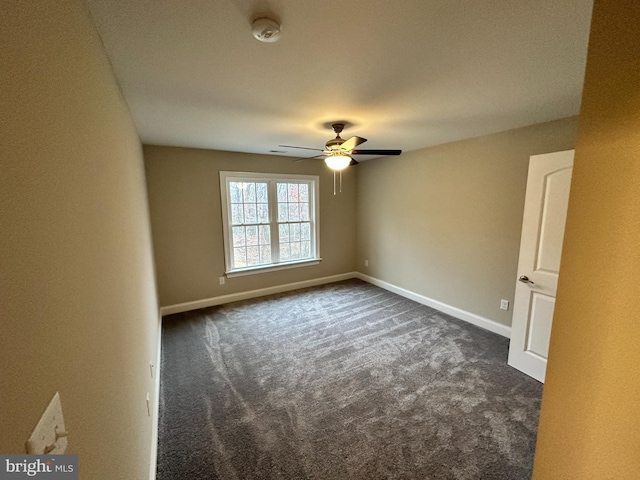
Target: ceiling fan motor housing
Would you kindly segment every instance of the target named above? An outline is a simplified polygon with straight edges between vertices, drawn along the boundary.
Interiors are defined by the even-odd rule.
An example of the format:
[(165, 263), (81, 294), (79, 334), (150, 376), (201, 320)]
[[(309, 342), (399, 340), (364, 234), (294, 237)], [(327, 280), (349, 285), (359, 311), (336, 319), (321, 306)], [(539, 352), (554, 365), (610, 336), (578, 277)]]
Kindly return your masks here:
[(340, 134), (344, 128), (344, 124), (337, 123), (332, 125), (333, 130), (336, 134), (336, 138), (330, 140), (326, 142), (325, 146), (327, 150), (331, 151), (338, 150), (340, 146), (345, 142), (340, 136)]
[(342, 145), (343, 142), (344, 144), (344, 140), (338, 136), (337, 137), (326, 142), (325, 146), (327, 150), (331, 150), (331, 151), (339, 149), (340, 145)]

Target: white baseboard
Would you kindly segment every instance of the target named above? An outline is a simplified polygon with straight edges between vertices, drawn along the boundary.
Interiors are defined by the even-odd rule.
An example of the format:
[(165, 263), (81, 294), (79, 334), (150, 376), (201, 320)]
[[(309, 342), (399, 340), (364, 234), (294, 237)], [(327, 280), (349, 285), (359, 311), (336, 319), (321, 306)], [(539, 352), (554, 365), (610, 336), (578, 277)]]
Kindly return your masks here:
[(436, 309), (449, 315), (510, 339), (511, 328), (495, 321), (427, 297), (359, 272), (350, 272), (348, 273), (281, 285), (205, 299), (191, 302), (187, 302), (160, 308), (160, 314), (164, 316), (243, 300), (315, 286), (336, 282), (353, 278), (357, 278), (422, 304)]
[(195, 301), (177, 304), (160, 308), (160, 314), (164, 316), (208, 307), (279, 293), (315, 286), (336, 282), (357, 277), (356, 271), (347, 273), (298, 282), (281, 285), (221, 296)]
[(436, 309), (451, 316), (495, 333), (510, 339), (511, 332), (511, 328), (495, 321), (452, 306), (394, 285), (378, 279), (358, 272), (355, 276), (362, 280), (422, 304)]
[(159, 414), (160, 392), (160, 378), (161, 356), (162, 317), (159, 314), (158, 321), (158, 333), (156, 358), (153, 370), (154, 388), (155, 392), (153, 405), (152, 418), (152, 433), (150, 463), (150, 480), (155, 480), (157, 471), (158, 438), (159, 428)]
[[(254, 290), (173, 305), (160, 308), (160, 317), (167, 315), (248, 299), (341, 281), (353, 278), (357, 278), (424, 305), (431, 307), (464, 321), (510, 339), (511, 328), (494, 321), (413, 292), (359, 272), (350, 272), (337, 275)], [(161, 340), (161, 327), (158, 336), (158, 348), (155, 375), (156, 400), (155, 406), (152, 443), (150, 480), (155, 480), (156, 476), (158, 423), (160, 388)]]

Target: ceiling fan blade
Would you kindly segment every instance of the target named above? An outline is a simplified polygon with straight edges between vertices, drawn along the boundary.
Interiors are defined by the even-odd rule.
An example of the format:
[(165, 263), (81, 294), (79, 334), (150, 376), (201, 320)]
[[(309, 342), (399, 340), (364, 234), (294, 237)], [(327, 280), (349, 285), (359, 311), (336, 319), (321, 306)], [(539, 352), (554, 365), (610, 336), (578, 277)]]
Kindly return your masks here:
[(353, 166), (358, 165), (359, 161), (358, 163), (355, 159), (351, 159), (351, 163), (350, 161), (349, 166)]
[(351, 150), (361, 144), (367, 141), (367, 139), (360, 137), (354, 136), (344, 141), (340, 146), (340, 148), (344, 150)]
[(322, 149), (306, 147), (295, 146), (287, 145), (277, 145), (280, 147), (291, 148), (304, 149), (318, 151), (323, 151)]
[(402, 150), (381, 150), (373, 149), (371, 150), (352, 150), (350, 154), (361, 155), (400, 155), (402, 152)]
[(320, 154), (312, 157), (305, 157), (299, 158), (292, 160), (293, 163), (311, 159), (316, 159), (324, 156), (324, 154)]

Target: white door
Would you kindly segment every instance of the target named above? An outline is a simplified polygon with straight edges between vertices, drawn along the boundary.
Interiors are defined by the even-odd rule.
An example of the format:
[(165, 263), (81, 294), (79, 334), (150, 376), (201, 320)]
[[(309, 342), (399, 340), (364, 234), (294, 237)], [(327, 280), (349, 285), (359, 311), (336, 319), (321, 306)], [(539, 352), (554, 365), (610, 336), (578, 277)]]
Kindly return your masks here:
[(530, 158), (518, 268), (509, 353), (508, 364), (538, 380), (544, 382), (560, 264), (572, 170), (574, 150), (534, 156)]

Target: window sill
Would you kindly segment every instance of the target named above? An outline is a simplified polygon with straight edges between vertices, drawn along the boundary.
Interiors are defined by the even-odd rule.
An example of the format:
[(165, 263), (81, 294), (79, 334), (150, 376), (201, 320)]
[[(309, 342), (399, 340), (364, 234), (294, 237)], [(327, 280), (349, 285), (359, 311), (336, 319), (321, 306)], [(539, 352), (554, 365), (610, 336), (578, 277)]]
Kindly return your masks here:
[(322, 259), (320, 258), (316, 258), (314, 259), (308, 259), (300, 261), (290, 262), (265, 266), (264, 265), (233, 270), (224, 273), (229, 278), (237, 277), (256, 274), (265, 273), (281, 270), (310, 266), (319, 264)]

